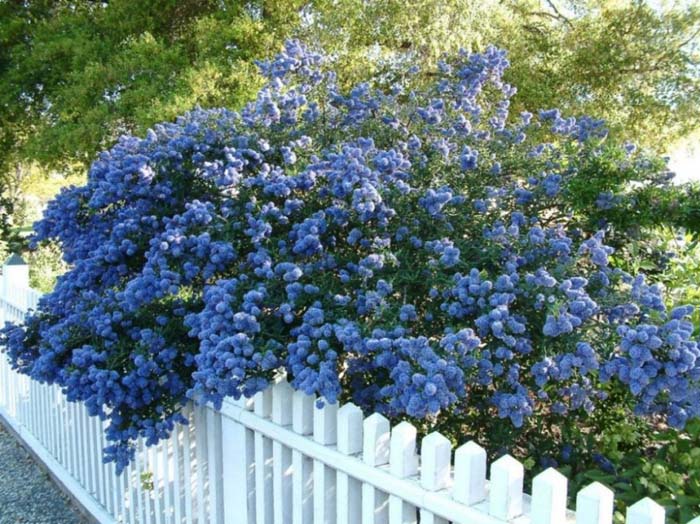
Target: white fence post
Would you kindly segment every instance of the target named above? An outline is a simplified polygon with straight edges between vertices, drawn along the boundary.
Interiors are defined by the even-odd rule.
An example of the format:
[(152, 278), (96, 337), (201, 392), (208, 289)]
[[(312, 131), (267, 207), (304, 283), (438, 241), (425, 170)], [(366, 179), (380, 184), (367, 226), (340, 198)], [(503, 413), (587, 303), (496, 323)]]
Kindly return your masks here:
[(665, 511), (663, 507), (651, 499), (647, 497), (628, 507), (626, 517), (626, 524), (665, 524)]
[(576, 524), (611, 524), (613, 519), (613, 510), (614, 496), (613, 491), (598, 482), (594, 482), (578, 492), (576, 500)]
[[(331, 467), (327, 467), (323, 462), (315, 461), (313, 466), (314, 492), (313, 496), (314, 504), (314, 524), (336, 524), (336, 473)], [(331, 404), (325, 403), (322, 407), (314, 409), (314, 426), (313, 437), (316, 442), (325, 446), (334, 445), (337, 441), (337, 418), (338, 404)]]
[[(292, 510), (293, 524), (313, 524), (313, 461), (305, 456), (299, 450), (293, 450), (292, 455), (293, 481), (292, 494), (293, 503)], [(293, 418), (292, 425), (294, 433), (306, 436), (313, 434), (314, 406), (315, 398), (295, 390), (293, 397)]]
[(521, 514), (523, 507), (523, 491), (524, 470), (523, 465), (509, 455), (505, 455), (493, 463), (491, 467), (491, 486), (489, 505), (489, 510), (490, 514), (502, 520), (509, 520)]
[[(255, 467), (256, 519), (256, 524), (272, 524), (273, 520), (273, 511), (272, 500), (273, 494), (272, 471), (272, 441), (261, 434), (256, 432), (254, 436), (255, 456)], [(271, 389), (269, 388), (264, 391), (257, 393), (254, 398), (254, 411), (256, 415), (262, 418), (269, 418), (271, 413), (272, 405)]]
[[(437, 491), (445, 489), (449, 486), (451, 478), (450, 472), (451, 466), (452, 447), (450, 441), (438, 432), (434, 432), (423, 438), (421, 445), (421, 484), (427, 491)], [(447, 520), (441, 517), (436, 516), (428, 510), (422, 509), (420, 514), (421, 516), (421, 524), (448, 524)]]
[[(393, 476), (403, 479), (415, 475), (418, 470), (418, 458), (416, 454), (416, 443), (417, 433), (416, 428), (409, 423), (404, 421), (397, 425), (391, 432), (390, 451), (390, 470)], [(415, 507), (393, 494), (389, 500), (389, 519), (392, 524), (417, 524), (417, 512)]]
[(480, 446), (473, 441), (471, 441), (458, 448), (455, 454), (455, 479), (453, 491), (453, 496), (455, 500), (467, 505), (472, 505), (485, 499), (486, 495), (486, 467), (487, 457), (485, 449)]
[[(338, 410), (337, 429), (338, 436), (337, 441), (337, 450), (344, 455), (354, 455), (362, 452), (363, 442), (363, 414), (360, 408), (354, 404), (350, 403), (343, 406)], [(339, 471), (337, 475), (337, 524), (358, 524), (361, 519), (361, 485), (359, 481), (343, 472)]]
[(232, 418), (230, 411), (232, 405), (248, 411), (252, 409), (253, 403), (248, 399), (242, 398), (237, 401), (225, 400), (222, 409), (222, 451), (224, 519), (226, 523), (239, 521), (243, 524), (253, 524), (255, 520), (255, 468), (255, 455), (253, 437), (253, 433), (242, 424)]
[(3, 280), (7, 288), (8, 287), (12, 287), (25, 289), (29, 289), (29, 265), (25, 262), (21, 256), (17, 254), (13, 254), (3, 263)]
[[(273, 468), (273, 511), (275, 524), (290, 524), (292, 519), (292, 482), (291, 471), (292, 461), (291, 450), (281, 442), (274, 440), (272, 464)], [(292, 425), (293, 391), (286, 379), (282, 379), (272, 387), (272, 411), (271, 418), (274, 423), (280, 426), (288, 426)]]
[[(363, 459), (364, 463), (374, 467), (384, 466), (389, 463), (390, 455), (390, 423), (385, 417), (375, 412), (365, 420), (363, 426)], [(366, 483), (362, 485), (362, 524), (388, 524), (388, 495), (380, 491), (370, 484)]]
[(565, 521), (566, 513), (567, 489), (567, 478), (553, 468), (549, 468), (535, 477), (533, 481), (532, 498), (532, 524), (558, 524)]

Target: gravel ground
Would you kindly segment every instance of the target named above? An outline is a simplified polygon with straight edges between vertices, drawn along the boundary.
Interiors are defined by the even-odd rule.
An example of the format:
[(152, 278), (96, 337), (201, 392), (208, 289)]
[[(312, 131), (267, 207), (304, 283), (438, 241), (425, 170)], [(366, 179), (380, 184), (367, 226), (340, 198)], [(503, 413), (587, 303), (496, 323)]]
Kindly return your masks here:
[(0, 524), (87, 524), (84, 520), (50, 478), (35, 462), (29, 454), (18, 444), (14, 437), (0, 424)]

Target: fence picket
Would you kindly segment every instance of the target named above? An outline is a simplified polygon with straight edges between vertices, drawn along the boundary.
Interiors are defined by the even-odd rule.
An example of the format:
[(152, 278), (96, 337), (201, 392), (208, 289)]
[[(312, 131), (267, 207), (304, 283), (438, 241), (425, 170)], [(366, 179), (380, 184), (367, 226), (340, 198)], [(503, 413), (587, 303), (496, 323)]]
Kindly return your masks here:
[(628, 507), (626, 515), (626, 524), (665, 524), (665, 511), (663, 507), (651, 499), (647, 497)]
[[(313, 524), (313, 461), (297, 450), (292, 450), (292, 475), (293, 479), (292, 494), (292, 518), (293, 524)], [(293, 395), (293, 414), (292, 429), (296, 434), (307, 436), (313, 434), (314, 398), (300, 391), (295, 391)]]
[(161, 442), (161, 465), (163, 488), (163, 498), (164, 518), (165, 524), (172, 524), (173, 520), (173, 508), (171, 492), (172, 490), (173, 468), (173, 462), (170, 450), (172, 442), (172, 436), (168, 439)]
[(221, 414), (213, 409), (203, 407), (207, 432), (207, 485), (208, 503), (207, 507), (210, 524), (224, 524), (223, 516), (224, 510), (223, 504), (222, 481), (222, 469)]
[(522, 464), (509, 455), (505, 455), (493, 463), (491, 467), (490, 488), (489, 513), (494, 516), (502, 520), (509, 520), (521, 514), (523, 507), (523, 489), (524, 469)]
[(611, 524), (613, 519), (613, 512), (614, 494), (609, 488), (598, 482), (593, 482), (578, 492), (576, 500), (576, 524)]
[[(426, 436), (421, 443), (421, 485), (428, 491), (437, 491), (445, 489), (450, 485), (450, 474), (452, 447), (450, 441), (438, 432), (434, 432)], [(441, 517), (437, 516), (429, 510), (422, 509), (420, 513), (421, 519), (421, 524), (448, 524), (447, 520)]]
[[(390, 471), (393, 476), (403, 479), (415, 475), (418, 470), (418, 458), (416, 454), (417, 429), (409, 423), (404, 421), (397, 425), (391, 432), (390, 449)], [(394, 524), (412, 524), (417, 523), (417, 512), (415, 506), (392, 494), (389, 498), (389, 523)]]
[[(173, 477), (173, 497), (174, 501), (173, 514), (174, 524), (181, 524), (183, 520), (184, 494), (182, 493), (184, 484), (181, 479), (184, 475), (183, 471), (182, 458), (185, 452), (181, 443), (183, 439), (183, 427), (178, 424), (175, 428), (172, 435), (173, 449), (172, 462), (174, 470)], [(189, 491), (185, 489), (184, 491)]]
[(238, 406), (245, 410), (252, 410), (253, 402), (249, 399), (242, 398), (236, 401), (225, 401), (222, 411), (222, 462), (224, 510), (224, 519), (225, 523), (236, 522), (243, 524), (254, 524), (255, 520), (255, 451), (253, 433), (242, 424), (235, 420), (229, 412), (229, 405)]
[(188, 407), (186, 413), (189, 424), (183, 430), (183, 476), (184, 506), (184, 511), (185, 523), (194, 522), (194, 510), (192, 496), (193, 489), (192, 452), (192, 440), (191, 436), (194, 430), (194, 416), (191, 408)]
[(198, 524), (207, 524), (207, 491), (206, 480), (208, 477), (206, 460), (208, 456), (206, 415), (202, 406), (197, 405), (193, 410), (194, 426), (194, 450), (196, 465), (195, 473), (196, 483), (196, 512)]
[[(272, 475), (272, 442), (259, 433), (255, 433), (254, 439), (256, 468), (255, 470), (256, 480), (255, 484), (256, 496), (256, 520), (257, 524), (272, 524), (273, 520), (273, 515), (272, 498), (273, 494)], [(254, 411), (257, 416), (264, 418), (269, 418), (271, 413), (271, 390), (268, 389), (255, 395), (254, 406)]]
[[(363, 428), (363, 413), (359, 407), (349, 402), (337, 410), (337, 450), (344, 455), (354, 455), (362, 452), (363, 442), (362, 432)], [(337, 475), (337, 498), (336, 503), (338, 524), (355, 524), (361, 521), (361, 485), (359, 481), (343, 472), (339, 471)]]
[[(273, 479), (273, 497), (272, 504), (275, 524), (290, 524), (292, 519), (292, 480), (291, 475), (292, 459), (291, 450), (278, 441), (273, 441), (272, 453)], [(293, 390), (286, 380), (282, 379), (272, 387), (272, 409), (271, 420), (281, 426), (288, 426), (292, 424)]]
[[(363, 426), (363, 449), (362, 458), (365, 463), (374, 467), (384, 466), (389, 463), (390, 453), (390, 423), (385, 417), (378, 413), (374, 413), (365, 419)], [(364, 483), (362, 487), (362, 524), (388, 524), (388, 495), (380, 491), (370, 484)]]
[(471, 505), (486, 499), (486, 462), (487, 458), (485, 449), (480, 446), (473, 441), (469, 441), (458, 448), (455, 453), (455, 462), (454, 483), (452, 495), (455, 500), (466, 505)]
[(559, 472), (553, 468), (549, 468), (533, 478), (532, 499), (532, 524), (558, 524), (565, 521), (566, 515), (567, 487), (567, 479)]
[[(326, 467), (323, 462), (314, 461), (313, 470), (313, 479), (314, 491), (313, 495), (314, 517), (314, 524), (336, 524), (336, 478), (335, 471), (330, 467)], [(326, 403), (314, 410), (314, 426), (313, 437), (316, 442), (326, 447), (337, 443), (337, 417), (338, 405)]]

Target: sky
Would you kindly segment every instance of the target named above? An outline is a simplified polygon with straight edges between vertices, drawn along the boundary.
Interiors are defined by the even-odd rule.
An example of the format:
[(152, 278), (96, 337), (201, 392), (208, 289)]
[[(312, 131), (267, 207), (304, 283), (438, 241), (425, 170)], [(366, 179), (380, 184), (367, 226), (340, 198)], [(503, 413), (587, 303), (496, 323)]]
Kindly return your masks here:
[(679, 183), (693, 181), (700, 182), (700, 138), (698, 136), (693, 140), (679, 145), (669, 153), (670, 160), (669, 163), (669, 168), (676, 173), (675, 183)]

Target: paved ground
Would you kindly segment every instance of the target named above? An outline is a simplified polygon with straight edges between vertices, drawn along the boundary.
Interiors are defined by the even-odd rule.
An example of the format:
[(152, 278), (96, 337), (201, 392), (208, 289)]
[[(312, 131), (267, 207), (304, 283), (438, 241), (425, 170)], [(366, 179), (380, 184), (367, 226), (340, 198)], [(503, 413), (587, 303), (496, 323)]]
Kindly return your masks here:
[(5, 429), (0, 424), (0, 524), (85, 524), (86, 522), (70, 504), (68, 500), (47, 475)]

